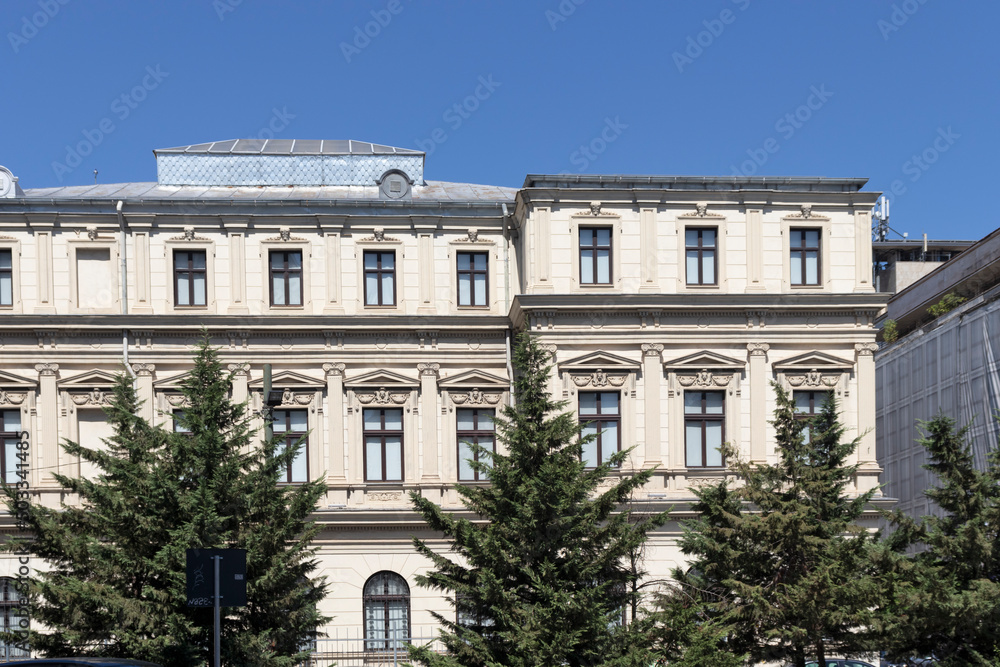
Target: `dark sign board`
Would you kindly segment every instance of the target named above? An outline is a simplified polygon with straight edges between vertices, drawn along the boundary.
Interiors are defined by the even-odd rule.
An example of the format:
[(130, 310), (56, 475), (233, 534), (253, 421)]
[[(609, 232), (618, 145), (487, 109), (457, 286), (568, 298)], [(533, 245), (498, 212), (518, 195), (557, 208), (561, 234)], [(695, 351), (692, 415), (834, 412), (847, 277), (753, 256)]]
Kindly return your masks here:
[(215, 583), (214, 577), (215, 567), (214, 557), (222, 557), (219, 561), (219, 580), (220, 606), (225, 607), (245, 606), (247, 602), (246, 585), (246, 549), (188, 549), (186, 554), (187, 594), (187, 605), (198, 607), (214, 607)]

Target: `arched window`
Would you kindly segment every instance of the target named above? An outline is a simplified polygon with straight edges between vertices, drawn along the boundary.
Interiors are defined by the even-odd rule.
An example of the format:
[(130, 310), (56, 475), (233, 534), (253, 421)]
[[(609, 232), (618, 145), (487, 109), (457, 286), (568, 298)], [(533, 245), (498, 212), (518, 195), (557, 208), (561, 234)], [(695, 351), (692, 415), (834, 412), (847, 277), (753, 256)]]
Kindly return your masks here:
[[(14, 632), (27, 630), (21, 623), (22, 619), (27, 620), (24, 607), (19, 604), (25, 596), (16, 589), (16, 580), (5, 577), (0, 579), (0, 611), (2, 611), (3, 623), (2, 632)], [(9, 660), (29, 657), (28, 651), (17, 646), (12, 642), (0, 642), (0, 661), (9, 661)]]
[(369, 578), (363, 589), (363, 599), (365, 623), (365, 650), (403, 650), (410, 637), (409, 588), (405, 580), (398, 574), (387, 571), (381, 571)]

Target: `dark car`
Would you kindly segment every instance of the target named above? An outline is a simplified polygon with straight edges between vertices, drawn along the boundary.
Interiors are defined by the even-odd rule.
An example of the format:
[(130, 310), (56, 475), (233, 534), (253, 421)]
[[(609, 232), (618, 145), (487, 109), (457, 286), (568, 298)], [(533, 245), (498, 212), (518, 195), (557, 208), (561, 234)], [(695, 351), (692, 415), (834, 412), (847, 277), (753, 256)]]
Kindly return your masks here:
[(47, 666), (52, 667), (161, 667), (162, 666), (145, 661), (117, 658), (85, 657), (71, 657), (67, 658), (52, 658), (17, 660), (8, 664), (15, 665), (19, 667)]
[[(875, 667), (870, 663), (852, 659), (828, 659), (825, 661), (827, 667)], [(806, 661), (806, 667), (819, 667), (819, 662), (815, 661)]]

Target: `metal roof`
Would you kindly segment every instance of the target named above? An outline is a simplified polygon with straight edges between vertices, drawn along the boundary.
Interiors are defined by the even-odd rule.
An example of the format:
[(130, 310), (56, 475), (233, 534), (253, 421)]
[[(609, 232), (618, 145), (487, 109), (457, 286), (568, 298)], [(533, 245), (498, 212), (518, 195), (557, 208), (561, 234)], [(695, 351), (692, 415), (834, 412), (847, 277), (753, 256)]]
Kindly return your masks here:
[(229, 140), (154, 150), (154, 154), (251, 155), (381, 155), (387, 154), (424, 155), (422, 151), (394, 147), (353, 140), (241, 139)]

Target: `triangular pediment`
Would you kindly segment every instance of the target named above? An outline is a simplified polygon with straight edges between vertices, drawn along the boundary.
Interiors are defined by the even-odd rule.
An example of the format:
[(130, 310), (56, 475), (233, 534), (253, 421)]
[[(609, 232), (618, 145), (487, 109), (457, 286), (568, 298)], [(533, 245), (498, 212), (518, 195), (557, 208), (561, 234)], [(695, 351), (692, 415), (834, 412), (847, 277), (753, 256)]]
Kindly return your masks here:
[(773, 364), (774, 370), (848, 370), (853, 368), (854, 363), (822, 352), (808, 352)]
[(736, 359), (710, 351), (702, 351), (664, 363), (664, 368), (669, 369), (683, 369), (687, 370), (706, 369), (743, 369), (746, 365), (745, 361)]
[(104, 388), (111, 388), (116, 382), (119, 375), (100, 370), (95, 369), (61, 380), (57, 384), (60, 389), (81, 389)]
[(154, 388), (159, 389), (179, 389), (188, 376), (190, 375), (191, 371), (187, 371), (153, 382)]
[(597, 369), (606, 370), (610, 369), (623, 370), (637, 370), (642, 366), (639, 362), (604, 351), (599, 350), (558, 364), (561, 370), (593, 370)]
[(37, 386), (38, 382), (34, 380), (3, 371), (0, 371), (0, 388), (8, 389), (13, 388), (32, 388)]
[(470, 370), (440, 381), (439, 386), (443, 388), (460, 387), (501, 387), (506, 388), (510, 385), (507, 379), (478, 370)]
[[(310, 389), (317, 390), (325, 388), (326, 385), (324, 381), (297, 373), (290, 371), (282, 371), (272, 375), (272, 389)], [(253, 380), (249, 384), (250, 387), (259, 389), (263, 387), (263, 378)]]
[(351, 378), (345, 381), (345, 385), (351, 387), (381, 387), (385, 386), (406, 387), (415, 387), (419, 386), (419, 382), (415, 379), (404, 376), (391, 371), (381, 370), (377, 370), (355, 377)]

